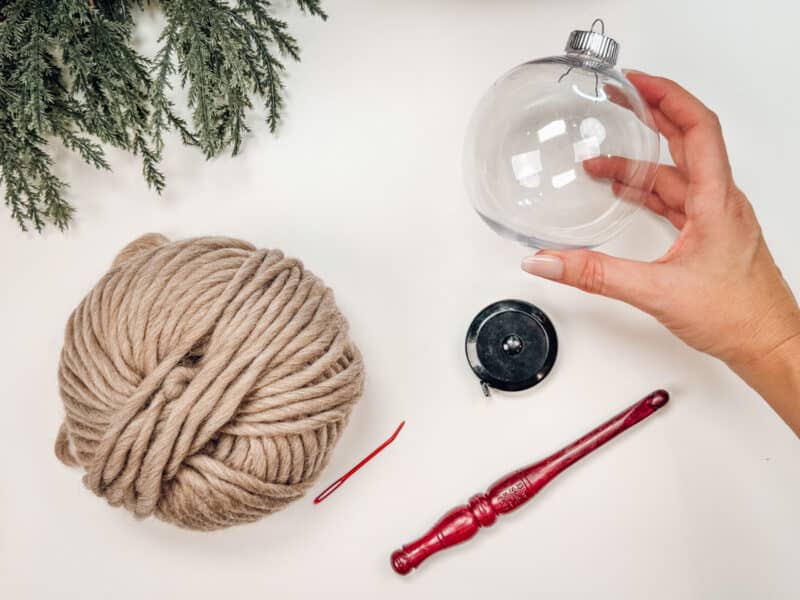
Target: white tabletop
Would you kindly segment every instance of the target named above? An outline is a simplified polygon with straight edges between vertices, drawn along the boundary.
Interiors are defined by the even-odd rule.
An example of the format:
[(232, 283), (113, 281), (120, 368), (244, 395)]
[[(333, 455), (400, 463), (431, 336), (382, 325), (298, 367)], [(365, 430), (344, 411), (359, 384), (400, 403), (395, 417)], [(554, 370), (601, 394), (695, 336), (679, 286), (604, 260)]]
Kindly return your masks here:
[[(0, 222), (0, 370), (3, 392), (0, 446), (0, 598), (194, 598), (323, 598), (330, 595), (370, 598), (528, 598), (703, 599), (799, 598), (800, 442), (766, 405), (720, 363), (686, 348), (653, 320), (629, 307), (525, 276), (517, 265), (525, 250), (494, 235), (469, 208), (461, 185), (460, 152), (465, 124), (480, 94), (501, 72), (527, 59), (559, 53), (569, 31), (604, 16), (608, 32), (622, 42), (621, 64), (674, 78), (707, 102), (721, 116), (737, 181), (753, 201), (771, 247), (789, 283), (800, 292), (800, 260), (796, 230), (800, 79), (793, 45), (800, 14), (797, 3), (723, 2), (716, 0), (557, 2), (454, 0), (327, 0), (328, 24), (282, 9), (303, 47), (303, 62), (290, 65), (288, 111), (278, 137), (272, 137), (256, 116), (242, 156), (209, 160), (171, 140), (164, 165), (169, 186), (161, 198), (144, 187), (137, 159), (112, 151), (113, 174), (99, 173), (59, 150), (57, 171), (69, 181), (78, 216), (68, 233), (22, 234), (3, 210)], [(394, 445), (319, 507), (306, 498), (261, 522), (211, 534), (186, 532), (152, 519), (138, 522), (122, 509), (112, 509), (82, 486), (79, 472), (60, 465), (51, 448), (63, 413), (55, 381), (65, 319), (125, 243), (149, 230), (177, 238), (222, 233), (296, 255), (333, 287), (368, 363), (368, 385), (318, 490), (376, 446), (404, 418), (408, 424)], [(389, 552), (422, 533), (441, 515), (510, 470), (548, 454), (659, 386), (672, 391), (670, 406), (558, 478), (524, 509), (506, 517), (465, 546), (441, 554), (409, 578), (400, 578), (389, 569)], [(508, 296), (532, 301), (553, 317), (561, 342), (557, 366), (546, 382), (531, 391), (484, 398), (464, 359), (463, 340), (468, 322), (482, 306)], [(637, 258), (655, 258), (670, 245), (674, 231), (643, 213), (606, 251)], [(161, 23), (157, 12), (141, 18), (141, 47), (150, 49)]]

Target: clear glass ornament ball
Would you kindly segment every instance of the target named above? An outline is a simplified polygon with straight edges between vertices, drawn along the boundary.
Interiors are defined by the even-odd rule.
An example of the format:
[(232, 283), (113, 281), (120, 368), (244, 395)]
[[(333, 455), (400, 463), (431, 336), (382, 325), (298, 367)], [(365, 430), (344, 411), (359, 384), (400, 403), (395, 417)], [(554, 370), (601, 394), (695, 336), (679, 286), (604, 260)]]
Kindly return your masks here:
[(652, 191), (659, 151), (659, 140), (649, 108), (625, 76), (613, 66), (617, 49), (616, 42), (609, 57), (605, 36), (592, 32), (573, 32), (570, 41), (578, 34), (584, 34), (583, 46), (567, 54), (524, 63), (505, 74), (492, 86), (480, 102), (469, 125), (464, 151), (463, 164), (467, 192), (476, 211), (498, 234), (529, 246), (541, 248), (574, 248), (598, 246), (619, 232)]

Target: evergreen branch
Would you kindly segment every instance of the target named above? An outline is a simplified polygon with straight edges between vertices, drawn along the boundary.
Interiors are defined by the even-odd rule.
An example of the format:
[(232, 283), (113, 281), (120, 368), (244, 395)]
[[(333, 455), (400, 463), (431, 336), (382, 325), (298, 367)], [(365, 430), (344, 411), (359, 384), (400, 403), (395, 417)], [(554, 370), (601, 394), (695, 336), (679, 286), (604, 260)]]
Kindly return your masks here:
[(320, 0), (297, 0), (298, 5), (303, 12), (311, 15), (320, 17), (323, 21), (327, 20), (328, 16), (322, 9)]
[(196, 146), (200, 144), (197, 139), (189, 129), (185, 121), (174, 113), (174, 103), (168, 98), (168, 93), (172, 88), (169, 78), (176, 73), (172, 60), (176, 39), (173, 26), (168, 26), (161, 35), (158, 41), (164, 43), (155, 57), (151, 72), (153, 80), (150, 90), (150, 102), (152, 106), (152, 111), (150, 117), (150, 126), (154, 143), (154, 148), (156, 155), (160, 159), (164, 144), (163, 139), (164, 132), (168, 130), (170, 126), (178, 131), (184, 144)]
[(266, 107), (268, 112), (267, 117), (267, 123), (271, 132), (276, 131), (280, 121), (280, 112), (283, 106), (282, 92), (283, 86), (279, 71), (283, 69), (283, 65), (272, 59), (266, 61), (265, 79), (267, 88), (267, 92), (265, 96)]
[(133, 25), (133, 17), (132, 8), (142, 9), (146, 3), (141, 0), (89, 0), (89, 5), (95, 7), (106, 19), (120, 23)]
[[(294, 37), (288, 34), (286, 30), (288, 26), (285, 22), (274, 18), (269, 15), (265, 7), (264, 3), (258, 0), (241, 0), (240, 3), (242, 13), (250, 12), (255, 27), (249, 30), (252, 36), (257, 37), (260, 32), (266, 33), (268, 32), (282, 54), (288, 54), (295, 60), (299, 60), (299, 45)], [(244, 27), (248, 27), (248, 23), (244, 22), (240, 24)]]
[(67, 130), (61, 133), (60, 137), (65, 146), (69, 149), (78, 153), (84, 161), (98, 169), (110, 170), (110, 165), (106, 160), (102, 148), (87, 137), (76, 134), (72, 131)]
[[(142, 159), (142, 173), (149, 186), (160, 193), (166, 184), (159, 167), (168, 131), (176, 131), (184, 144), (198, 146), (208, 158), (228, 149), (238, 155), (248, 131), (246, 116), (256, 96), (264, 102), (269, 130), (276, 131), (284, 107), (282, 74), (286, 70), (278, 55), (300, 60), (300, 48), (285, 22), (274, 17), (269, 0), (160, 0), (168, 24), (159, 38), (160, 49), (151, 61), (130, 47), (136, 12), (156, 0), (0, 0), (0, 185), (12, 216), (22, 229), (42, 230), (48, 223), (65, 229), (75, 210), (64, 198), (68, 186), (53, 173), (53, 160), (46, 150), (50, 140), (58, 139), (85, 162), (99, 169), (110, 169), (101, 143), (137, 154)], [(192, 127), (180, 116), (170, 95), (175, 79), (186, 89)], [(327, 19), (319, 0), (296, 0), (301, 12)]]
[[(16, 220), (22, 230), (27, 231), (29, 224), (41, 232), (48, 220), (62, 230), (66, 227), (73, 213), (73, 208), (62, 198), (67, 185), (52, 173), (52, 158), (40, 147), (45, 144), (45, 140), (32, 132), (11, 132), (17, 143), (0, 145), (0, 182), (6, 187), (5, 202), (10, 209), (12, 218)], [(5, 126), (2, 130), (2, 136), (5, 142), (9, 137), (9, 131)]]
[(159, 193), (163, 191), (165, 184), (164, 175), (157, 169), (158, 157), (158, 153), (150, 148), (144, 136), (136, 134), (133, 140), (132, 149), (134, 153), (142, 156), (142, 173), (148, 185)]

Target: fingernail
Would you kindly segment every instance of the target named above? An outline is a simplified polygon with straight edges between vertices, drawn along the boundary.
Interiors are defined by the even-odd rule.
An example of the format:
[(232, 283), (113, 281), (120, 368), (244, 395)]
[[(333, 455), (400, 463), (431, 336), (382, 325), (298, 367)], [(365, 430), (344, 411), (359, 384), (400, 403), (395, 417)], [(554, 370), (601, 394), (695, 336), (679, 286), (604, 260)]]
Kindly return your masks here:
[(563, 276), (564, 266), (562, 259), (558, 256), (543, 254), (539, 254), (526, 257), (522, 260), (522, 269), (531, 274), (544, 278), (557, 280)]

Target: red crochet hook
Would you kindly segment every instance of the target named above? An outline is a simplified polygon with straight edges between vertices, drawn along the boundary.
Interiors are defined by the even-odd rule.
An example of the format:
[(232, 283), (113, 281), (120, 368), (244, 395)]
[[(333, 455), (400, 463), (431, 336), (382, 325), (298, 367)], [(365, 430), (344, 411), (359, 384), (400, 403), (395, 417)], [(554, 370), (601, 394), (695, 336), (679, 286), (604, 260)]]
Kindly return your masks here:
[(564, 470), (585, 456), (661, 408), (668, 402), (669, 396), (663, 389), (654, 392), (558, 452), (530, 466), (510, 474), (493, 485), (486, 493), (473, 496), (466, 505), (455, 508), (448, 513), (424, 536), (394, 552), (391, 556), (392, 567), (399, 575), (405, 575), (433, 554), (466, 541), (473, 537), (481, 528), (493, 525), (499, 515), (513, 511), (531, 499), (547, 484)]

